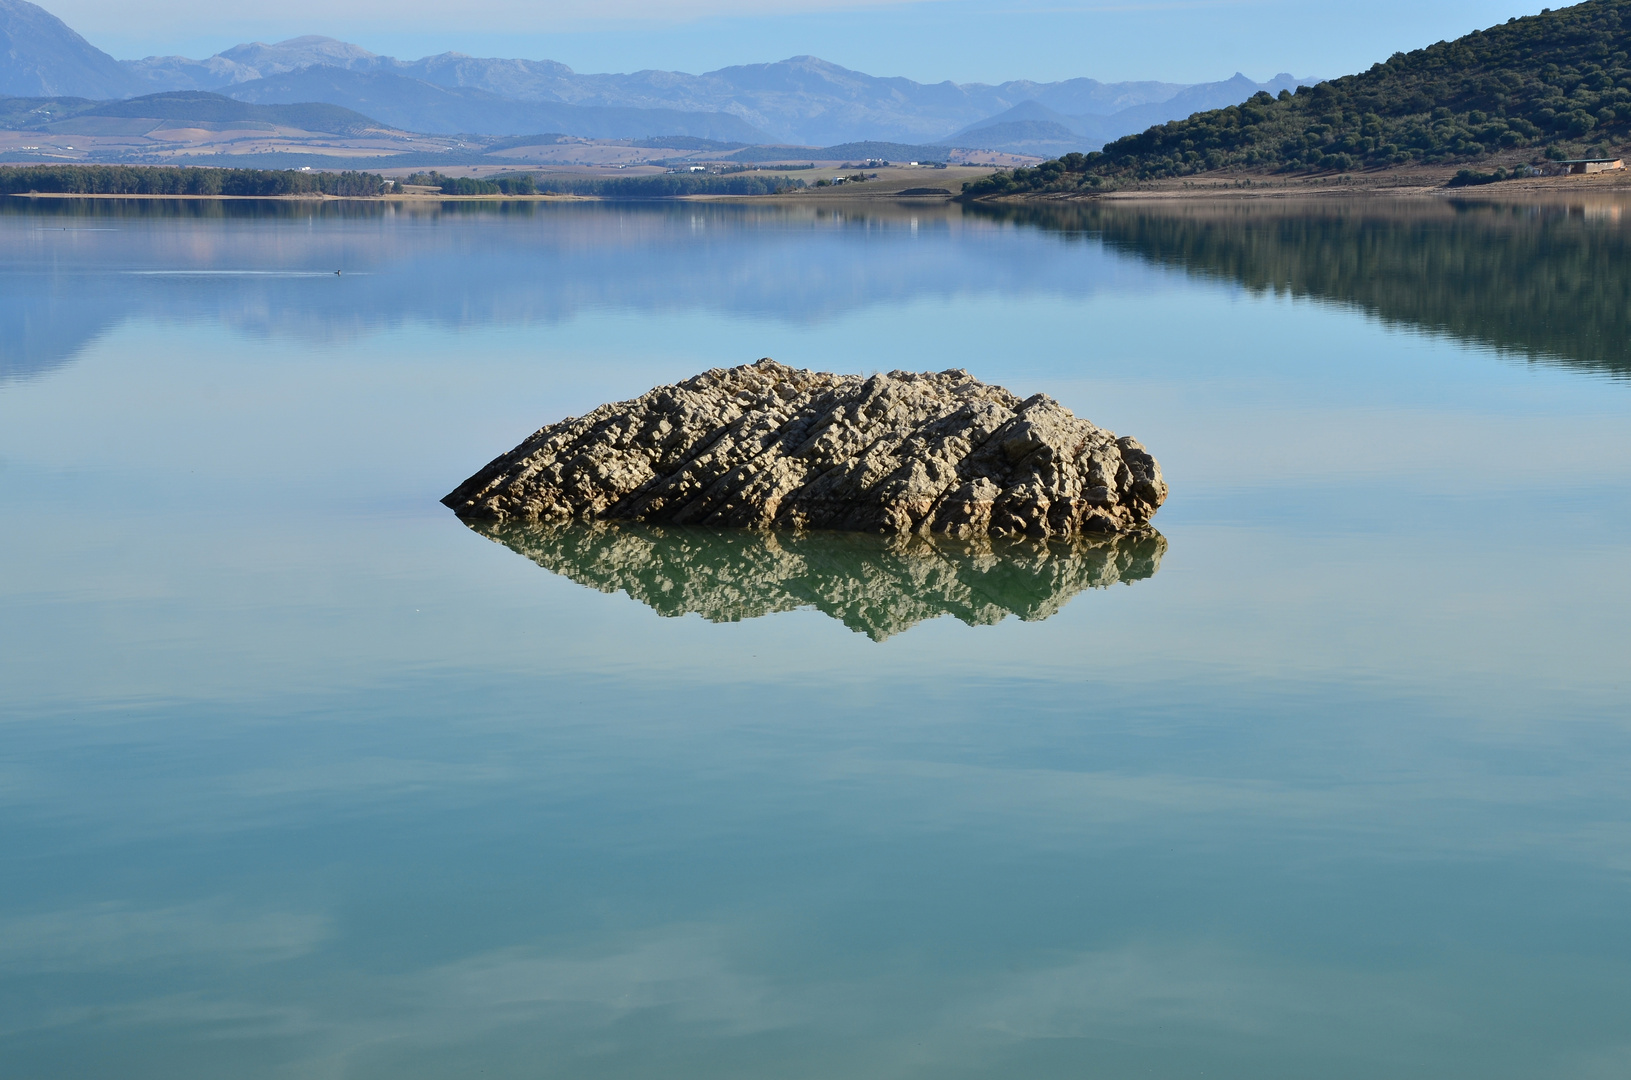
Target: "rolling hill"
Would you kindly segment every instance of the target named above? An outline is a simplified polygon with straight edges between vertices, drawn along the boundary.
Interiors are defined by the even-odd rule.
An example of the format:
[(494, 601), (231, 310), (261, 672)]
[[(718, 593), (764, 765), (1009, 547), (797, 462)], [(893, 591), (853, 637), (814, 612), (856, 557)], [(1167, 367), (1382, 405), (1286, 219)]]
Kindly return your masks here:
[(79, 115), (86, 117), (149, 118), (170, 121), (212, 123), (216, 124), (251, 121), (283, 125), (318, 132), (352, 134), (384, 127), (378, 120), (349, 109), (326, 103), (310, 102), (270, 105), (247, 103), (216, 94), (200, 92), (181, 92), (153, 95), (96, 104)]
[(150, 95), (115, 101), (94, 101), (78, 98), (0, 98), (0, 123), (10, 129), (63, 133), (99, 134), (113, 126), (134, 130), (144, 124), (224, 125), (244, 122), (288, 127), (314, 132), (351, 135), (381, 129), (384, 125), (369, 117), (341, 107), (320, 103), (261, 105), (242, 102), (216, 94), (200, 92), (185, 92)]
[(1124, 182), (1185, 176), (1227, 168), (1263, 172), (1339, 172), (1416, 163), (1470, 163), (1504, 151), (1522, 156), (1579, 156), (1603, 152), (1631, 137), (1631, 0), (1589, 0), (1576, 6), (1522, 18), (1406, 54), (1400, 52), (1365, 72), (1274, 96), (1261, 92), (1243, 103), (1156, 126), (1106, 145), (1102, 152), (1075, 155), (969, 185), (968, 198), (1036, 192), (1090, 191)]
[(944, 145), (971, 146), (1039, 157), (1055, 157), (1069, 152), (1085, 150), (1100, 143), (1079, 133), (1075, 126), (1042, 119), (1020, 119), (982, 125), (945, 141)]

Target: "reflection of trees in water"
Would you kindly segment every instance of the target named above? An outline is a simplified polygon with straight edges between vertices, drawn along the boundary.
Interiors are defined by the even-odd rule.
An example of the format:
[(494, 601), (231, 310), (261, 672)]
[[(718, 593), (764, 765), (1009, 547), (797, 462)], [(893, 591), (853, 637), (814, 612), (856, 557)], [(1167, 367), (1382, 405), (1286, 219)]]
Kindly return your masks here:
[(1080, 591), (1149, 578), (1157, 570), (1167, 542), (1155, 531), (1061, 541), (958, 541), (937, 537), (877, 537), (864, 534), (719, 530), (606, 522), (510, 526), (471, 520), (466, 525), (556, 573), (601, 592), (624, 592), (666, 617), (695, 613), (712, 622), (732, 622), (811, 606), (880, 642), (925, 620), (948, 614), (969, 625), (994, 624), (1011, 614), (1029, 622), (1049, 618)]
[(1319, 202), (1276, 200), (1140, 203), (1114, 201), (980, 208), (1006, 221), (1100, 238), (1112, 249), (1201, 276), (1236, 282), (1252, 290), (1349, 303), (1384, 319), (1547, 361), (1627, 377), (1631, 370), (1631, 214), (1621, 221), (1621, 203), (1574, 204), (1536, 202), (1516, 205), (1440, 200), (1400, 201), (1359, 199)]

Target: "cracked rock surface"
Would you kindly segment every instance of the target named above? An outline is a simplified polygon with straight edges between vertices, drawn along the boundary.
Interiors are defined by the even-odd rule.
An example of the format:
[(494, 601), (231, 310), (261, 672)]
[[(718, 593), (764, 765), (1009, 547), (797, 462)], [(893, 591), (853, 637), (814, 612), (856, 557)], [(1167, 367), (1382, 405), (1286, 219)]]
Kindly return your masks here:
[(470, 527), (553, 572), (605, 593), (623, 592), (668, 618), (695, 613), (712, 622), (730, 622), (811, 607), (880, 642), (925, 620), (949, 615), (969, 625), (992, 625), (1012, 614), (1027, 622), (1047, 619), (1083, 590), (1130, 583), (1153, 576), (1168, 545), (1154, 530), (1053, 539), (958, 539), (934, 536), (871, 536), (854, 533), (779, 532), (602, 522), (505, 524), (471, 518)]
[(442, 500), (462, 518), (513, 521), (621, 520), (763, 529), (811, 529), (952, 536), (1068, 536), (1142, 529), (1165, 499), (1167, 490), (1156, 461), (1137, 441), (1095, 427), (1042, 393), (1022, 400), (959, 369), (923, 374), (898, 371), (866, 377), (792, 369), (767, 358), (751, 365), (715, 370), (543, 428), (475, 474)]

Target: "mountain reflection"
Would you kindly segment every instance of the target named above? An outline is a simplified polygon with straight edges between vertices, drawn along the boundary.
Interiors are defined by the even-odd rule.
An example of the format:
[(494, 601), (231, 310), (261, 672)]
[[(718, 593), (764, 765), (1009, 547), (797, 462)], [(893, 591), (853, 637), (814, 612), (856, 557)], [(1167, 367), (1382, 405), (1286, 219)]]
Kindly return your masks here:
[(602, 522), (519, 526), (467, 520), (468, 526), (559, 575), (606, 593), (622, 591), (666, 617), (695, 613), (712, 622), (732, 622), (811, 606), (879, 642), (926, 620), (949, 614), (968, 625), (990, 625), (1012, 614), (1027, 622), (1047, 619), (1083, 590), (1151, 578), (1168, 546), (1155, 531), (1069, 541), (967, 541), (922, 537), (883, 537), (850, 533), (803, 533), (705, 529)]
[(1498, 204), (1438, 199), (1100, 201), (1088, 203), (987, 207), (771, 203), (594, 203), (440, 204), (0, 200), (0, 382), (39, 375), (72, 361), (88, 344), (130, 318), (213, 324), (253, 338), (330, 345), (410, 325), (456, 330), (563, 324), (586, 312), (708, 313), (812, 326), (869, 308), (896, 308), (925, 299), (1057, 296), (1085, 302), (1100, 291), (1140, 292), (1173, 270), (1258, 291), (1347, 304), (1388, 321), (1539, 360), (1622, 377), (1631, 375), (1631, 220), (1611, 195), (1592, 201)]
[(957, 206), (664, 203), (467, 203), (431, 204), (0, 199), (0, 381), (38, 375), (70, 362), (87, 344), (130, 318), (214, 324), (248, 337), (327, 345), (411, 325), (455, 330), (560, 324), (597, 309), (671, 313), (705, 312), (810, 325), (865, 309), (974, 293), (991, 295), (1089, 294), (1104, 280), (1126, 276), (1106, 259), (1083, 268), (1079, 250), (1032, 231), (1018, 237), (983, 220), (971, 223), (984, 242), (969, 242), (965, 220)]
[(1359, 198), (1343, 200), (1214, 200), (1159, 203), (1100, 202), (979, 208), (994, 219), (1097, 239), (1113, 250), (1202, 277), (1238, 283), (1250, 290), (1337, 302), (1358, 307), (1384, 320), (1545, 361), (1624, 378), (1631, 373), (1631, 215), (1621, 216), (1628, 199), (1599, 195), (1589, 199), (1501, 204), (1468, 200)]

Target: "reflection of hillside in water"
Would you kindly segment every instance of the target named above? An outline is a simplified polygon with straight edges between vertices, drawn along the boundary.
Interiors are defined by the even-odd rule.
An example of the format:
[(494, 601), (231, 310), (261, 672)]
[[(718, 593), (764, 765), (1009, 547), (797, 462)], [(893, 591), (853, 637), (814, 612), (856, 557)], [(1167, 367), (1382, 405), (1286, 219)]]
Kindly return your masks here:
[(1356, 306), (1384, 320), (1547, 361), (1620, 377), (1631, 375), (1631, 228), (1631, 198), (1598, 197), (1593, 201), (1502, 204), (1457, 200), (1228, 200), (1134, 203), (1110, 201), (980, 209), (995, 219), (1100, 239), (1112, 249), (1200, 276), (1238, 283), (1252, 290), (1334, 301)]
[(1088, 293), (1096, 287), (1094, 268), (1081, 266), (1080, 251), (1033, 233), (1031, 243), (985, 221), (968, 222), (956, 207), (673, 203), (425, 204), (404, 208), (382, 203), (200, 202), (0, 199), (0, 378), (41, 372), (66, 362), (95, 337), (129, 318), (214, 322), (246, 335), (323, 345), (412, 324), (457, 329), (555, 324), (592, 310), (719, 313), (811, 325), (869, 307), (903, 304), (925, 296)]
[(1154, 531), (1069, 541), (958, 541), (935, 537), (882, 537), (850, 533), (803, 533), (718, 530), (602, 522), (519, 526), (472, 520), (465, 524), (555, 573), (602, 592), (622, 591), (666, 617), (695, 613), (712, 622), (732, 622), (811, 606), (880, 642), (927, 619), (950, 615), (969, 625), (995, 624), (1011, 614), (1029, 622), (1049, 618), (1081, 591), (1145, 579), (1156, 573), (1167, 541)]

